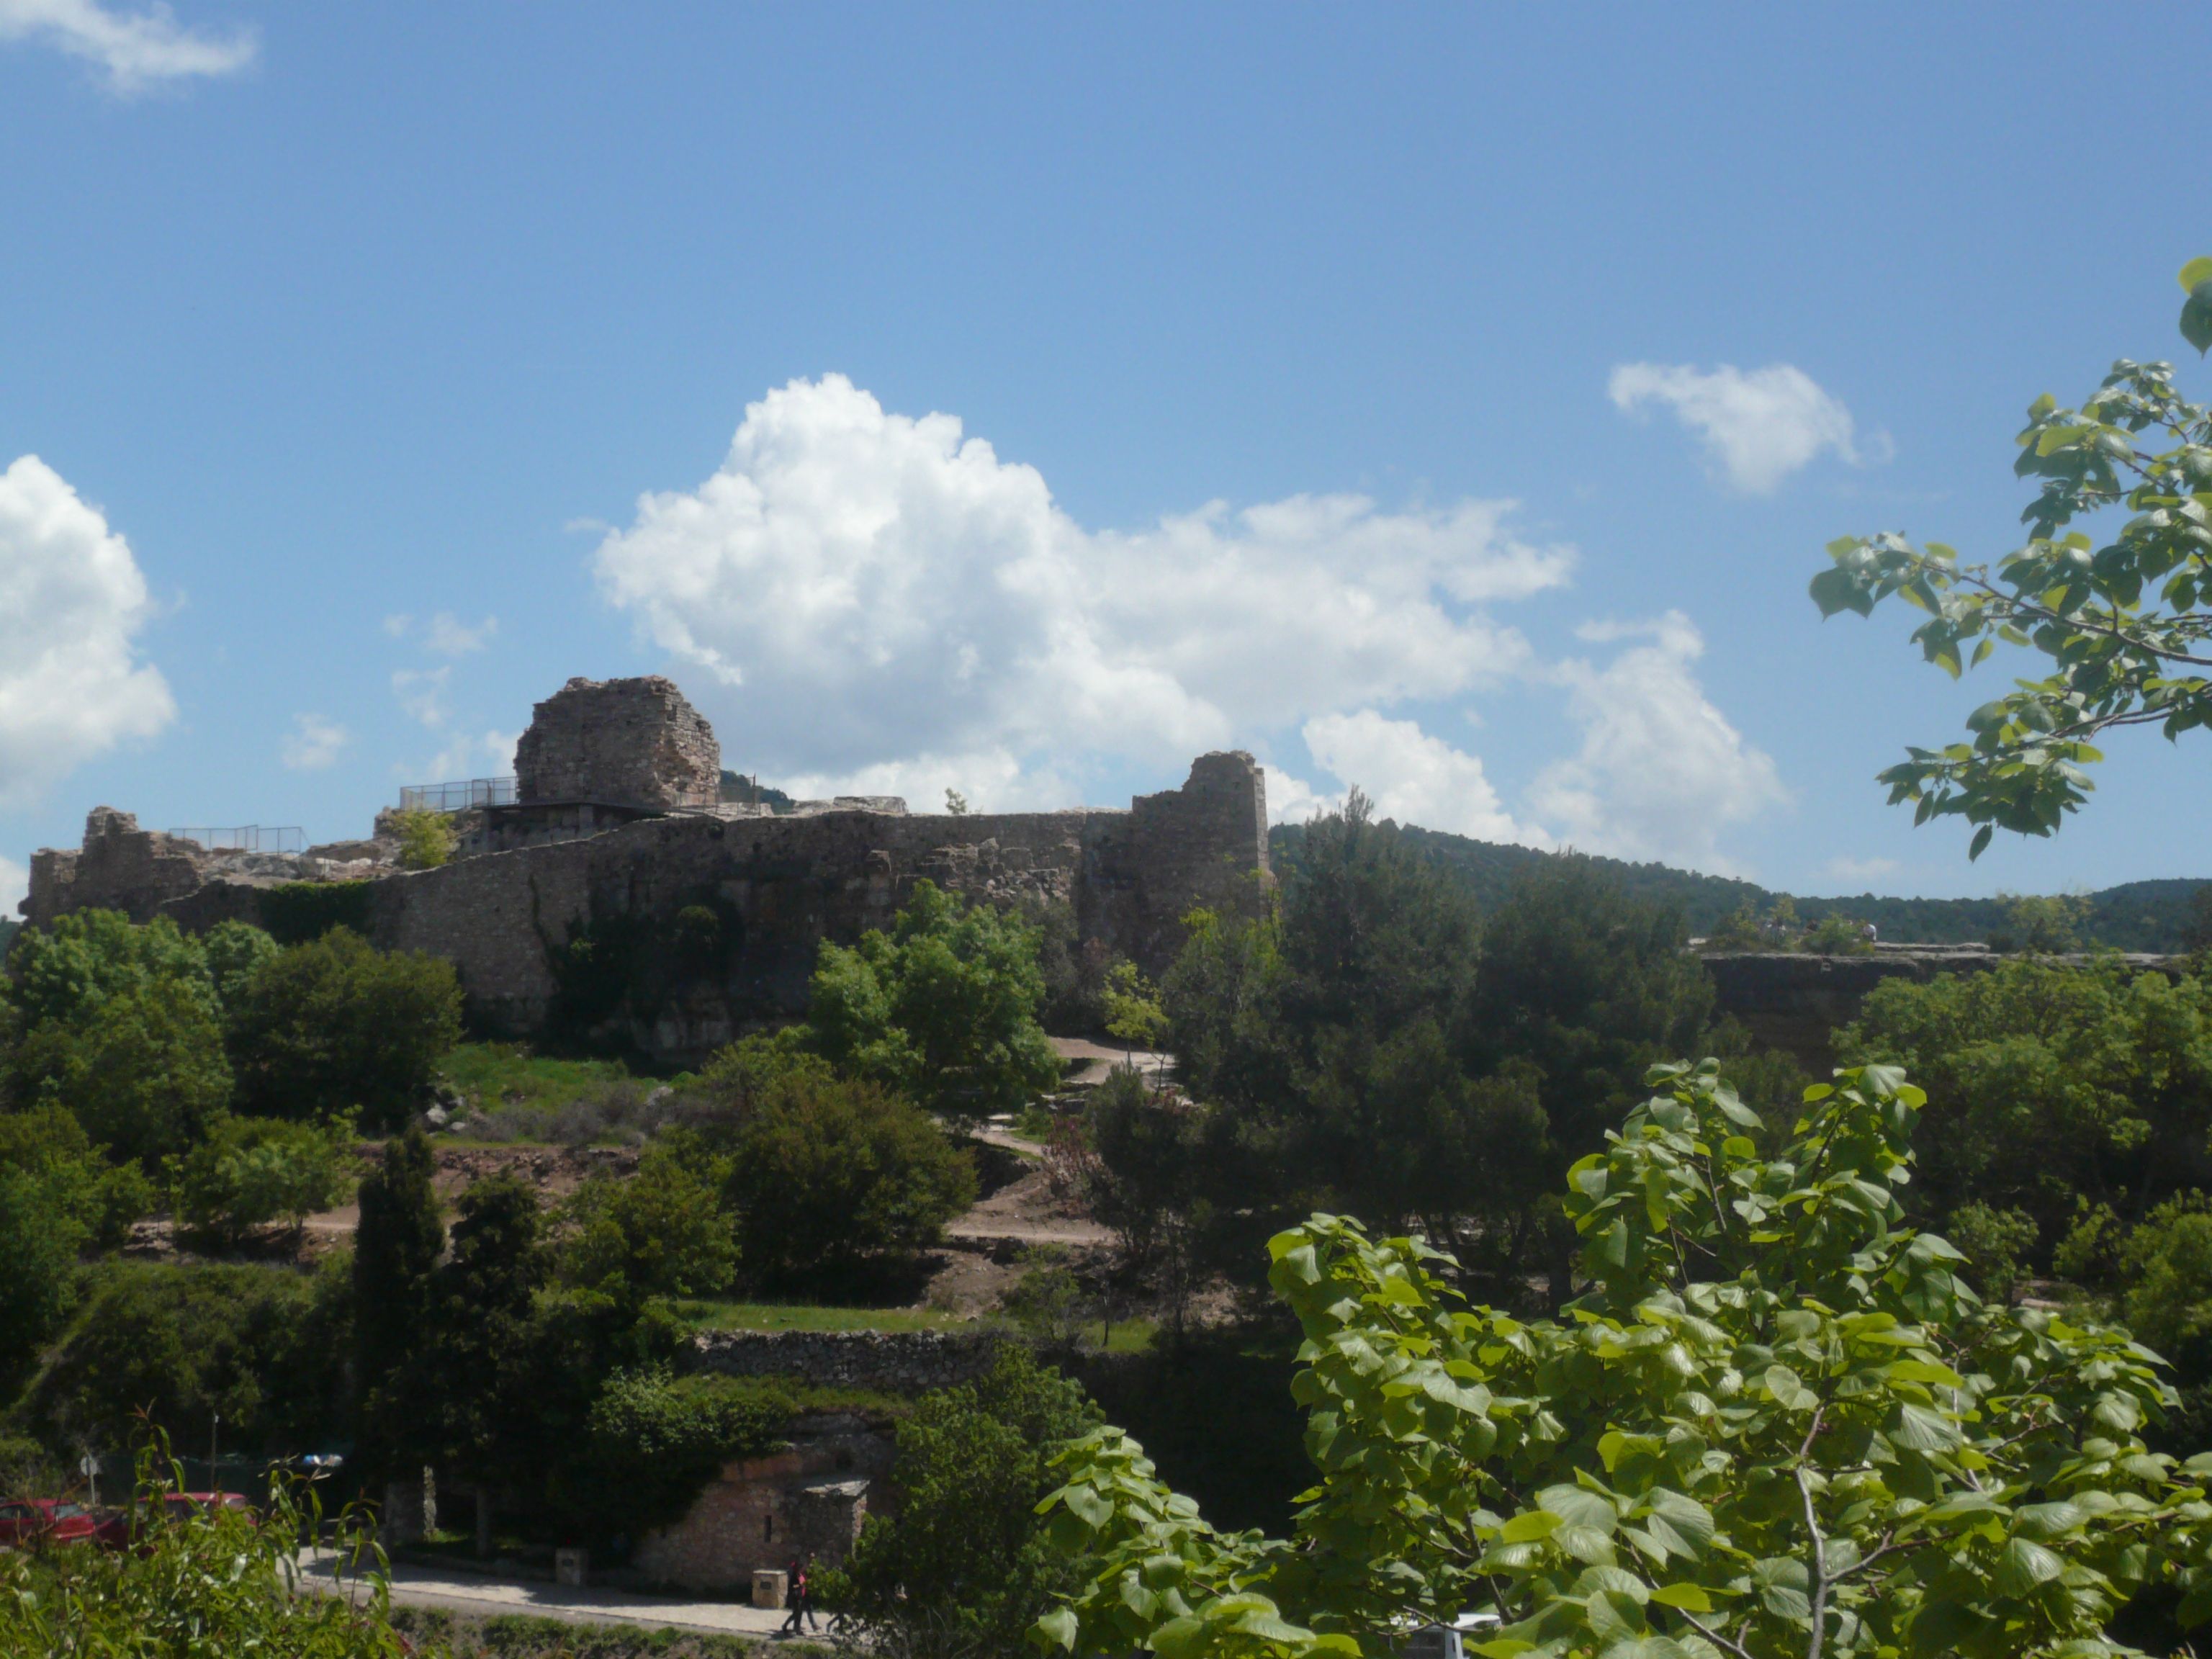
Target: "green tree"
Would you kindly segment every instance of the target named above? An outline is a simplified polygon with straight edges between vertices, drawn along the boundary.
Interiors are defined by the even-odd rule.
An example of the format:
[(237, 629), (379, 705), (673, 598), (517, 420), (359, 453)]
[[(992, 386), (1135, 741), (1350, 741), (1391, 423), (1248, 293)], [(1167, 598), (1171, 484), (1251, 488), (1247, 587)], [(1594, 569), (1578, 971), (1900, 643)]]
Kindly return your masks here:
[(969, 1156), (950, 1143), (934, 1119), (898, 1095), (867, 1081), (820, 1079), (800, 1074), (779, 1084), (759, 1100), (738, 1132), (726, 1190), (738, 1220), (743, 1258), (752, 1274), (776, 1279), (805, 1272), (847, 1272), (867, 1257), (915, 1251), (936, 1243), (944, 1223), (974, 1202), (976, 1176)]
[(1925, 985), (1887, 979), (1866, 998), (1857, 1020), (1835, 1036), (1836, 1052), (1847, 1064), (1887, 1063), (1906, 1066), (1929, 1091), (1928, 1132), (1908, 1201), (1921, 1223), (1945, 1226), (1961, 1205), (2024, 1212), (2034, 1223), (2039, 1242), (2021, 1254), (2039, 1265), (2073, 1223), (2078, 1201), (2105, 1205), (2129, 1223), (2179, 1189), (2212, 1184), (2212, 983), (2130, 971), (2124, 964), (2011, 961), (1985, 973), (1940, 976)]
[(88, 1231), (46, 1184), (19, 1168), (0, 1168), (0, 1260), (8, 1265), (0, 1277), (0, 1387), (18, 1383), (44, 1346), (60, 1328), (75, 1302), (78, 1274), (77, 1251)]
[(1541, 1142), (1506, 1163), (1494, 1203), (1545, 1244), (1553, 1307), (1565, 1303), (1572, 1272), (1573, 1236), (1553, 1217), (1525, 1221), (1529, 1206), (1555, 1187), (1559, 1170), (1596, 1148), (1638, 1097), (1644, 1068), (1667, 1055), (1696, 1051), (1710, 1041), (1715, 992), (1701, 963), (1687, 954), (1679, 915), (1669, 908), (1637, 901), (1589, 860), (1570, 855), (1538, 866), (1489, 921), (1474, 1015), (1480, 1068), (1495, 1076), (1528, 1078), (1540, 1110)]
[(1487, 1607), (1503, 1620), (1480, 1652), (1554, 1656), (2094, 1655), (2123, 1651), (2106, 1634), (2118, 1610), (2148, 1586), (2178, 1591), (2185, 1626), (2212, 1615), (2211, 1455), (2181, 1464), (2147, 1451), (2140, 1434), (2172, 1401), (2152, 1356), (2122, 1333), (1978, 1301), (1952, 1271), (1959, 1252), (1906, 1224), (1899, 1200), (1922, 1096), (1891, 1068), (1850, 1069), (1816, 1088), (1780, 1157), (1765, 1155), (1747, 1133), (1759, 1125), (1705, 1064), (1655, 1068), (1656, 1093), (1572, 1171), (1566, 1187), (1588, 1286), (1564, 1321), (1525, 1322), (1461, 1300), (1417, 1239), (1374, 1239), (1354, 1222), (1319, 1215), (1273, 1241), (1272, 1279), (1305, 1334), (1295, 1382), (1318, 1475), (1288, 1540), (1220, 1534), (1157, 1480), (1139, 1446), (1103, 1429), (1064, 1452), (1049, 1507), (1063, 1550), (1089, 1558), (1084, 1586), (1042, 1629), (1077, 1653), (1149, 1649), (1168, 1659), (1376, 1651), (1415, 1622)]
[[(1825, 617), (1849, 609), (1863, 616), (1894, 594), (1929, 615), (1912, 636), (1926, 659), (1955, 678), (2004, 644), (2043, 653), (2051, 671), (1984, 704), (1967, 718), (1972, 739), (1933, 750), (1911, 747), (1909, 759), (1881, 774), (1893, 804), (1917, 801), (1916, 823), (1956, 815), (1976, 825), (1969, 856), (1978, 856), (1996, 829), (2048, 836), (2094, 787), (2084, 768), (2103, 758), (2094, 741), (2106, 730), (2154, 724), (2171, 739), (2212, 720), (2212, 613), (2203, 603), (2212, 593), (2212, 411), (2179, 395), (2170, 363), (2120, 361), (2080, 409), (2062, 408), (2046, 393), (2031, 405), (2014, 471), (2038, 486), (2022, 516), (2029, 539), (1996, 564), (1963, 565), (1948, 545), (1916, 546), (1896, 532), (1842, 538), (1828, 544), (1833, 565), (1813, 578), (1812, 595)], [(2184, 267), (2182, 334), (2202, 351), (2212, 338), (2212, 258)], [(2105, 544), (2072, 525), (2119, 507), (2130, 514)]]
[(814, 1047), (837, 1066), (903, 1092), (929, 1109), (961, 1121), (1015, 1109), (1059, 1080), (1060, 1065), (1038, 1020), (1046, 991), (1037, 960), (1039, 932), (1015, 914), (967, 901), (921, 879), (889, 932), (870, 932), (849, 950), (824, 940), (812, 984), (808, 1024)]
[(1098, 1417), (1078, 1386), (1010, 1344), (979, 1382), (926, 1394), (898, 1430), (896, 1517), (871, 1517), (848, 1564), (837, 1598), (865, 1632), (870, 1650), (902, 1659), (960, 1659), (1022, 1652), (1026, 1632), (1057, 1595), (1074, 1583), (1073, 1563), (1051, 1547), (1037, 1516), (1037, 1504), (1055, 1485), (1050, 1462), (1059, 1447), (1094, 1427)]
[(226, 1014), (234, 1015), (243, 1004), (255, 973), (279, 953), (281, 946), (270, 933), (243, 921), (230, 920), (219, 923), (199, 939), (210, 980)]
[(386, 1141), (380, 1164), (361, 1182), (357, 1196), (359, 1213), (351, 1269), (354, 1310), (354, 1359), (361, 1409), (358, 1438), (372, 1471), (385, 1474), (397, 1468), (396, 1449), (410, 1439), (403, 1425), (408, 1407), (384, 1385), (425, 1340), (431, 1303), (431, 1280), (445, 1248), (445, 1231), (434, 1185), (434, 1156), (420, 1127), (411, 1124), (405, 1133)]
[(139, 927), (116, 911), (89, 910), (61, 916), (47, 930), (26, 932), (9, 955), (10, 974), (0, 984), (15, 1030), (15, 1040), (0, 1056), (0, 1091), (16, 1107), (55, 1103), (72, 1112), (92, 1140), (106, 1145), (117, 1157), (151, 1163), (190, 1144), (229, 1099), (233, 1078), (222, 1049), (221, 1010), (203, 949), (165, 917)]
[(404, 1120), (434, 1075), (437, 1063), (460, 1038), (461, 993), (451, 963), (421, 953), (379, 951), (348, 928), (338, 927), (313, 940), (283, 949), (255, 969), (232, 1027), (241, 1102), (251, 1111), (270, 1116), (331, 1118), (358, 1107), (369, 1125), (391, 1125)]
[(205, 1447), (213, 1414), (222, 1415), (221, 1443), (234, 1449), (279, 1456), (323, 1449), (348, 1437), (345, 1402), (350, 1288), (343, 1259), (308, 1270), (268, 1265), (108, 1261), (88, 1272), (88, 1289), (65, 1332), (15, 1407), (18, 1418), (57, 1449), (88, 1443), (112, 1450), (129, 1446), (142, 1426), (139, 1413), (186, 1447)]
[(644, 1151), (635, 1174), (624, 1179), (601, 1173), (585, 1182), (563, 1208), (568, 1231), (559, 1249), (559, 1273), (569, 1284), (608, 1296), (623, 1306), (638, 1309), (649, 1298), (720, 1295), (729, 1289), (739, 1260), (732, 1218), (721, 1205), (730, 1162), (708, 1154), (697, 1137), (677, 1127), (666, 1130)]
[(384, 1386), (390, 1410), (415, 1413), (426, 1461), (450, 1468), (477, 1488), (479, 1547), (489, 1543), (490, 1510), (496, 1494), (529, 1488), (542, 1479), (542, 1449), (532, 1419), (532, 1374), (534, 1299), (548, 1273), (542, 1216), (535, 1190), (515, 1175), (503, 1172), (476, 1181), (459, 1199), (449, 1257), (432, 1277), (428, 1340), (415, 1349), (407, 1369), (391, 1374)]
[(189, 1235), (218, 1247), (235, 1246), (270, 1223), (283, 1220), (296, 1237), (309, 1214), (337, 1206), (353, 1185), (354, 1137), (351, 1122), (344, 1118), (327, 1126), (222, 1115), (209, 1125), (204, 1139), (170, 1163), (177, 1218)]
[(70, 1112), (55, 1104), (0, 1114), (0, 1167), (20, 1171), (34, 1182), (92, 1244), (105, 1250), (118, 1248), (127, 1239), (131, 1224), (154, 1208), (155, 1196), (152, 1183), (137, 1164), (111, 1164)]

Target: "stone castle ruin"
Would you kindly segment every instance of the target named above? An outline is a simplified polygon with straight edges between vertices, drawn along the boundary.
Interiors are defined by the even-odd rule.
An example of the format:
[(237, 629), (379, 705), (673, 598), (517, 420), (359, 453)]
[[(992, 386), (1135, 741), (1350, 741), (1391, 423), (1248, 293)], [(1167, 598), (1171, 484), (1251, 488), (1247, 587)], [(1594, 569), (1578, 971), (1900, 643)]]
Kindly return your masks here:
[(518, 747), (514, 799), (456, 813), (457, 856), (439, 869), (403, 871), (393, 816), (381, 813), (371, 837), (281, 854), (211, 850), (104, 806), (90, 813), (82, 848), (35, 853), (24, 915), (33, 927), (81, 908), (118, 908), (141, 923), (167, 915), (191, 932), (233, 917), (297, 933), (296, 916), (349, 919), (380, 947), (426, 951), (455, 963), (477, 1027), (501, 1036), (624, 1038), (659, 1060), (689, 1064), (749, 1029), (803, 1010), (821, 939), (846, 943), (889, 923), (921, 878), (989, 903), (1066, 903), (1081, 940), (1096, 940), (1156, 973), (1173, 959), (1189, 908), (1248, 904), (1267, 871), (1264, 773), (1241, 750), (1200, 756), (1181, 788), (1134, 799), (1129, 808), (1006, 814), (911, 814), (896, 797), (856, 797), (769, 806), (751, 789), (728, 790), (714, 731), (670, 680), (658, 676), (602, 682), (575, 678), (541, 703)]

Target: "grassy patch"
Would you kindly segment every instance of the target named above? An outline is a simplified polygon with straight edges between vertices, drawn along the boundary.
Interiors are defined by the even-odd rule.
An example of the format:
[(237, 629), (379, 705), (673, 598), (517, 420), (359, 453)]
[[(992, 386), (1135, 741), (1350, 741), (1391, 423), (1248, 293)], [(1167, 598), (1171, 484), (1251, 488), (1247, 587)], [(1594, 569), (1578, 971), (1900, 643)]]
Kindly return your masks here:
[(534, 1054), (525, 1046), (501, 1042), (461, 1043), (447, 1054), (438, 1068), (447, 1082), (487, 1110), (503, 1104), (557, 1108), (631, 1078), (628, 1066), (619, 1060), (556, 1059)]
[(954, 1314), (920, 1308), (870, 1309), (805, 1304), (722, 1302), (683, 1302), (676, 1304), (677, 1311), (697, 1329), (910, 1332), (959, 1328), (970, 1323)]

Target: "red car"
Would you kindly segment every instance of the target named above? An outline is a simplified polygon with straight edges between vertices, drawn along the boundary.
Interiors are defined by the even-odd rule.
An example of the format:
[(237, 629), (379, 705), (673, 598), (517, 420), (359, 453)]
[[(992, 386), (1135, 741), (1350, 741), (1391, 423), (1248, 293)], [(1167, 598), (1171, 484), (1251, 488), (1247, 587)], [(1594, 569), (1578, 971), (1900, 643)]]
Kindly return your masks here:
[(123, 1517), (116, 1512), (94, 1510), (77, 1504), (50, 1499), (19, 1499), (0, 1504), (0, 1544), (20, 1548), (53, 1544), (92, 1541), (112, 1547), (121, 1544), (126, 1527)]

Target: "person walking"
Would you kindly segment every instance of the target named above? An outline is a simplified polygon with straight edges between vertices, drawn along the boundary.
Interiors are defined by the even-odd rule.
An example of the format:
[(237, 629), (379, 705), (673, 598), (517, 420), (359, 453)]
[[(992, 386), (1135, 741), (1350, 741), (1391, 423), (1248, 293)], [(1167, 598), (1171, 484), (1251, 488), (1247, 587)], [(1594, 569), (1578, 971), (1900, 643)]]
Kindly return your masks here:
[(805, 1561), (793, 1557), (787, 1569), (788, 1614), (784, 1625), (778, 1628), (778, 1636), (805, 1634), (801, 1623), (803, 1618), (818, 1632), (820, 1626), (811, 1606), (808, 1567), (811, 1565), (810, 1557)]

